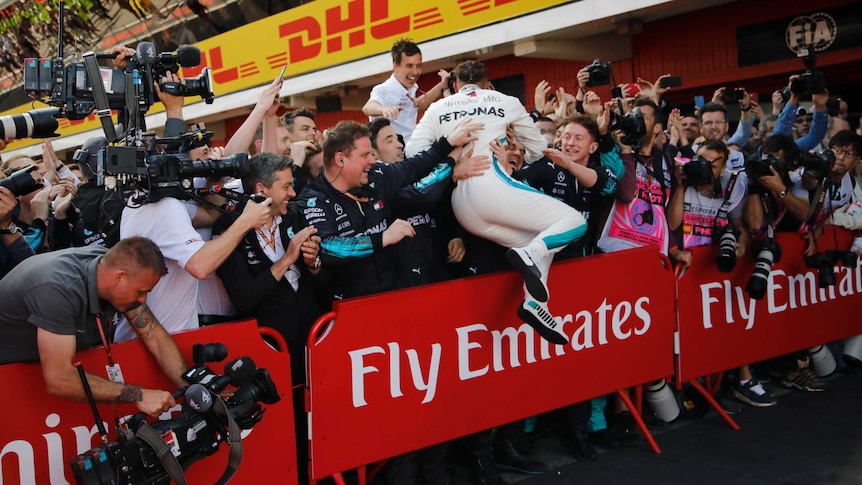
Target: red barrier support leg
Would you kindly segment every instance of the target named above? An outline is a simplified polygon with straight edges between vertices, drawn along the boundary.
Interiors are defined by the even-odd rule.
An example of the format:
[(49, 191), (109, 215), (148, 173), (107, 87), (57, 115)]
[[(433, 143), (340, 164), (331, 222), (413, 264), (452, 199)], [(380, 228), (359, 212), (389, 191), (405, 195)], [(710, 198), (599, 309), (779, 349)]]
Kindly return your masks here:
[(385, 460), (375, 463), (368, 475), (368, 480), (373, 480), (383, 469), (388, 462), (388, 460)]
[(366, 485), (366, 466), (362, 466), (358, 468), (357, 467), (357, 471), (358, 485)]
[(337, 485), (346, 485), (346, 483), (341, 473), (336, 473), (336, 474), (332, 476), (333, 480), (335, 481)]
[(629, 396), (627, 390), (621, 390), (617, 393), (626, 405), (628, 409), (632, 411), (632, 415), (638, 427), (646, 438), (649, 445), (656, 454), (660, 454), (661, 451), (653, 437), (643, 421), (641, 414), (634, 405)]
[(711, 394), (695, 379), (689, 381), (692, 386), (699, 392), (728, 424), (732, 429), (739, 430), (739, 426), (715, 400)]

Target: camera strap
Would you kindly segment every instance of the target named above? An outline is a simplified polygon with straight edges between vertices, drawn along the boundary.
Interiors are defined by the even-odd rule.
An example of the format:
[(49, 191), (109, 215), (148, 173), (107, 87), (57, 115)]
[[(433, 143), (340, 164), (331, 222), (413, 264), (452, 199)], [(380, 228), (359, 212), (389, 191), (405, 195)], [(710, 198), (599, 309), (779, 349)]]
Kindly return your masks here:
[(807, 214), (806, 215), (802, 229), (806, 233), (817, 224), (825, 202), (828, 193), (833, 185), (829, 179), (821, 179), (818, 182), (813, 192), (815, 196)]
[[(238, 469), (242, 458), (241, 430), (231, 415), (223, 398), (216, 393), (212, 393), (213, 401), (212, 410), (221, 415), (227, 420), (229, 430), (227, 440), (230, 448), (227, 467), (215, 485), (224, 485), (229, 482)], [(188, 485), (183, 470), (176, 457), (171, 453), (171, 448), (154, 429), (145, 422), (136, 431), (135, 435), (143, 440), (152, 447), (168, 475), (178, 485)]]
[(715, 231), (718, 227), (718, 221), (724, 219), (730, 223), (728, 215), (728, 208), (731, 196), (738, 178), (738, 172), (732, 172), (727, 186), (724, 191), (724, 195), (722, 204), (713, 220), (713, 230)]
[(145, 422), (138, 428), (135, 434), (149, 445), (154, 451), (159, 460), (170, 477), (177, 485), (188, 485), (181, 466), (176, 458), (171, 451), (171, 448), (151, 426)]
[(96, 54), (89, 52), (83, 55), (84, 62), (88, 76), (91, 82), (93, 97), (96, 107), (96, 112), (101, 122), (103, 130), (109, 142), (113, 144), (118, 138), (115, 130), (107, 97), (100, 70), (96, 60)]

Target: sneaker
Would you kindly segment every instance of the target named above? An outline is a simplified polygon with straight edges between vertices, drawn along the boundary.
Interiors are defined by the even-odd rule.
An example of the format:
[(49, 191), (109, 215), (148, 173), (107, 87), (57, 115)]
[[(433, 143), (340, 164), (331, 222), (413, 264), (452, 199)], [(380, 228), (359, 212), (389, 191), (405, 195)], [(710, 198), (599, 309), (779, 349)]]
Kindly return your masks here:
[(529, 294), (536, 300), (544, 303), (548, 301), (549, 296), (547, 288), (542, 280), (540, 271), (531, 257), (527, 250), (520, 248), (510, 248), (506, 253), (506, 258), (508, 263), (521, 274)]
[(622, 445), (626, 446), (635, 447), (640, 446), (643, 442), (643, 438), (638, 429), (634, 419), (629, 411), (624, 411), (617, 414), (614, 418), (615, 437)]
[(517, 451), (511, 441), (505, 441), (494, 448), (494, 463), (498, 469), (523, 473), (533, 475), (538, 475), (544, 473), (547, 469), (543, 463), (529, 458)]
[(810, 368), (806, 368), (802, 369), (798, 369), (785, 375), (781, 382), (786, 387), (791, 388), (795, 388), (799, 390), (810, 392), (821, 392), (826, 390), (826, 384), (812, 372)]
[(588, 440), (592, 443), (608, 449), (618, 449), (621, 445), (607, 428), (603, 428), (594, 432), (587, 432)]
[(555, 319), (550, 313), (546, 305), (535, 301), (524, 301), (518, 310), (518, 316), (526, 323), (533, 327), (540, 336), (552, 343), (565, 345), (569, 342), (568, 337), (561, 332), (562, 328), (562, 324)]
[(733, 387), (733, 396), (742, 402), (755, 407), (767, 407), (774, 406), (778, 403), (773, 397), (763, 386), (757, 379), (753, 378), (744, 384), (737, 381)]
[(473, 452), (473, 458), (468, 466), (470, 473), (474, 479), (474, 483), (482, 485), (504, 485), (504, 482), (498, 473), (490, 454)]
[(598, 452), (590, 444), (585, 433), (581, 431), (576, 431), (572, 433), (566, 433), (561, 437), (560, 442), (567, 449), (580, 461), (597, 461), (599, 457)]

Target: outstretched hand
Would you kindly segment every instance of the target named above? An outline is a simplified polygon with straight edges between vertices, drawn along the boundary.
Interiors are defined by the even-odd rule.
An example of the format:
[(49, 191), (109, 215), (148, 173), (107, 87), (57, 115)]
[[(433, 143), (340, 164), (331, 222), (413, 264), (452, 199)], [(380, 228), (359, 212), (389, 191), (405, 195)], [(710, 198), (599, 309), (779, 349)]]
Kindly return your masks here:
[(475, 131), (480, 131), (484, 129), (484, 123), (474, 122), (473, 123), (472, 118), (467, 118), (457, 125), (455, 129), (446, 139), (453, 147), (466, 145), (468, 143), (478, 140), (477, 136), (472, 133)]

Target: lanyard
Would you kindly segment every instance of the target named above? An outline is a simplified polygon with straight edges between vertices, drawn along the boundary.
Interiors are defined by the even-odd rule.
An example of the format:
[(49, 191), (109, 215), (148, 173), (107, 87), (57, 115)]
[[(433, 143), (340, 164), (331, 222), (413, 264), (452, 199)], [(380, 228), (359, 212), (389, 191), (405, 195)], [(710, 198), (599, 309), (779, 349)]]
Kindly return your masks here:
[[(101, 314), (96, 314), (96, 320), (100, 335), (107, 355), (109, 365), (115, 365), (112, 355), (110, 347), (111, 347), (111, 343), (106, 337), (101, 318)], [(112, 328), (113, 326), (113, 319), (112, 321)]]
[(266, 230), (269, 234), (269, 239), (261, 228), (256, 228), (256, 231), (267, 245), (271, 248), (274, 253), (276, 250), (276, 236), (279, 229), (279, 225), (273, 220), (272, 228)]

